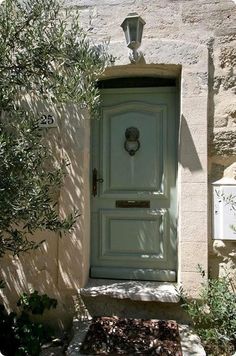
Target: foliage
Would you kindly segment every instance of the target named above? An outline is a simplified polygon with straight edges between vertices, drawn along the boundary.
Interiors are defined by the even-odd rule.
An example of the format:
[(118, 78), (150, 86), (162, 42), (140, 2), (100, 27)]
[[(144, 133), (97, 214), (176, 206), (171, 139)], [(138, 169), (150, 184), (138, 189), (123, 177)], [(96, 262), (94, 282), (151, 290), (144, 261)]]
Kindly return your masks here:
[(4, 355), (9, 356), (13, 355), (17, 356), (26, 355), (38, 356), (40, 352), (42, 343), (50, 340), (51, 335), (50, 330), (45, 328), (42, 324), (33, 322), (30, 319), (30, 313), (35, 314), (42, 314), (47, 309), (56, 308), (57, 301), (45, 295), (40, 296), (37, 291), (29, 294), (24, 293), (16, 304), (21, 307), (21, 311), (20, 316), (13, 312), (8, 315), (3, 305), (0, 305), (0, 350)]
[(103, 70), (108, 58), (102, 46), (93, 46), (87, 39), (79, 24), (79, 14), (65, 11), (57, 0), (43, 0), (39, 2), (35, 0), (27, 0), (23, 2), (19, 0), (6, 0), (1, 4), (0, 19), (0, 48), (1, 100), (1, 105), (4, 109), (9, 107), (19, 95), (19, 90), (49, 99), (79, 102), (83, 101), (93, 107), (98, 96), (98, 91), (94, 82)]
[(30, 294), (24, 293), (21, 296), (17, 304), (17, 306), (21, 306), (22, 307), (24, 311), (31, 311), (33, 315), (34, 314), (43, 314), (44, 310), (46, 309), (55, 308), (57, 305), (57, 300), (49, 297), (45, 294), (41, 296), (39, 295), (38, 291), (35, 291), (31, 293)]
[[(233, 350), (236, 350), (236, 300), (235, 287), (228, 275), (220, 278), (212, 279), (208, 279), (208, 281), (202, 284), (202, 288), (198, 299), (192, 300), (189, 299), (182, 289), (180, 294), (182, 298), (183, 303), (182, 305), (189, 315), (193, 323), (193, 326), (203, 342), (206, 349), (209, 355), (231, 355)], [(203, 276), (204, 272), (205, 271), (201, 271)]]
[(0, 257), (9, 251), (15, 254), (32, 249), (37, 248), (38, 244), (30, 237), (37, 230), (46, 230), (66, 232), (71, 229), (79, 213), (73, 212), (63, 220), (59, 215), (55, 201), (55, 195), (63, 181), (65, 162), (61, 162), (59, 168), (38, 125), (38, 115), (30, 105), (26, 107), (22, 102), (22, 98), (30, 98), (29, 103), (47, 100), (48, 105), (56, 105), (69, 102), (86, 105), (93, 114), (99, 102), (98, 90), (95, 84), (97, 78), (103, 71), (109, 60), (104, 46), (95, 46), (91, 44), (80, 27), (77, 13), (72, 14), (67, 11), (55, 0), (5, 0), (0, 6), (0, 191), (1, 195), (0, 204)]
[(33, 120), (29, 119), (28, 114), (24, 113), (18, 111), (19, 116), (19, 120), (16, 124), (15, 120), (6, 127), (5, 123), (0, 125), (1, 130), (0, 135), (0, 189), (1, 193), (0, 208), (0, 228), (2, 233), (0, 236), (0, 255), (3, 255), (6, 250), (18, 253), (39, 246), (34, 242), (28, 240), (28, 236), (38, 229), (43, 230), (47, 229), (53, 231), (61, 230), (66, 231), (71, 228), (75, 220), (75, 214), (70, 214), (67, 219), (61, 220), (58, 216), (54, 201), (55, 190), (59, 188), (62, 178), (62, 169), (49, 168), (48, 160), (50, 159), (50, 155)]

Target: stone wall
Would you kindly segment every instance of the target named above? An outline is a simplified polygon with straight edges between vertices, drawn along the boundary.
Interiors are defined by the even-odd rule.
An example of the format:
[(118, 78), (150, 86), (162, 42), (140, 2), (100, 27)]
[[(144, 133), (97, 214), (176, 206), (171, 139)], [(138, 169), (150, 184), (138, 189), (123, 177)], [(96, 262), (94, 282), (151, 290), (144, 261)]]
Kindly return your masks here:
[[(167, 41), (176, 40), (207, 46), (209, 55), (208, 77), (203, 78), (200, 69), (198, 75), (199, 83), (204, 81), (208, 88), (208, 163), (209, 185), (208, 201), (209, 205), (208, 229), (209, 247), (209, 269), (214, 276), (220, 274), (224, 266), (235, 266), (234, 255), (234, 243), (227, 241), (213, 245), (211, 227), (211, 183), (222, 177), (224, 169), (235, 161), (236, 147), (236, 13), (236, 1), (228, 0), (163, 0), (159, 1), (125, 0), (74, 0), (65, 2), (67, 5), (79, 10), (83, 27), (88, 30), (91, 37), (95, 42), (105, 40), (116, 46), (116, 56), (119, 62), (126, 55), (125, 40), (120, 25), (128, 13), (135, 11), (146, 21), (142, 43), (144, 48), (147, 41), (163, 40)], [(192, 87), (194, 96), (201, 93), (202, 84)], [(194, 55), (190, 51), (187, 55), (190, 61), (195, 61)], [(158, 57), (159, 48), (154, 45), (153, 52)], [(201, 110), (201, 108), (193, 105), (192, 110)], [(159, 62), (161, 65), (163, 58), (159, 57)], [(170, 53), (170, 58), (177, 53)], [(124, 46), (119, 46), (123, 40)], [(177, 46), (176, 51), (181, 48)]]

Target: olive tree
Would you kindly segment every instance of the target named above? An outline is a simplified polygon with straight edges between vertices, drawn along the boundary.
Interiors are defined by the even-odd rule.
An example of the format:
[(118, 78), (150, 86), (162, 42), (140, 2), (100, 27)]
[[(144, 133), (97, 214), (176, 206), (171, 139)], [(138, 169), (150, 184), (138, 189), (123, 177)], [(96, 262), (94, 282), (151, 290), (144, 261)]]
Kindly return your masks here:
[(55, 0), (5, 0), (0, 6), (0, 257), (9, 251), (15, 254), (35, 248), (39, 245), (34, 240), (33, 235), (37, 229), (65, 232), (71, 230), (78, 212), (73, 212), (63, 220), (59, 215), (55, 200), (55, 192), (63, 182), (63, 161), (60, 167), (47, 162), (53, 162), (53, 156), (45, 142), (34, 112), (29, 107), (25, 108), (21, 99), (27, 96), (58, 105), (68, 102), (86, 105), (92, 114), (98, 105), (99, 97), (96, 81), (109, 61), (105, 45), (96, 46), (90, 42), (79, 24), (79, 17), (77, 13), (71, 13)]

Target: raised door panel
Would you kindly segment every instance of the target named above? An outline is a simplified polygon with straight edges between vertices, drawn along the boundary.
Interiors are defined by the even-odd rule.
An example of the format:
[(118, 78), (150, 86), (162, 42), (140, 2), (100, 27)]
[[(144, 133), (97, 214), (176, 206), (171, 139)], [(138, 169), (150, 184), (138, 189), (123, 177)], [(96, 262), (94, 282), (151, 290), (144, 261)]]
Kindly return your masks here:
[[(134, 102), (124, 105), (120, 105), (110, 108), (104, 108), (103, 115), (102, 128), (101, 163), (104, 180), (101, 193), (102, 195), (119, 194), (137, 194), (137, 192), (142, 192), (147, 194), (154, 193), (162, 195), (167, 193), (164, 188), (168, 186), (166, 170), (166, 143), (164, 139), (166, 136), (166, 106), (147, 105), (139, 102)], [(140, 135), (139, 139), (140, 147), (134, 156), (130, 156), (128, 152), (124, 149), (126, 128), (133, 127), (138, 129)]]
[(168, 213), (164, 210), (155, 212), (145, 211), (135, 209), (130, 211), (124, 210), (104, 210), (100, 211), (100, 235), (101, 237), (99, 242), (100, 248), (99, 262), (105, 264), (109, 265), (112, 260), (113, 265), (117, 262), (118, 266), (122, 262), (123, 267), (128, 267), (133, 266), (138, 267), (142, 265), (155, 267), (157, 260), (166, 261), (166, 246), (168, 230)]

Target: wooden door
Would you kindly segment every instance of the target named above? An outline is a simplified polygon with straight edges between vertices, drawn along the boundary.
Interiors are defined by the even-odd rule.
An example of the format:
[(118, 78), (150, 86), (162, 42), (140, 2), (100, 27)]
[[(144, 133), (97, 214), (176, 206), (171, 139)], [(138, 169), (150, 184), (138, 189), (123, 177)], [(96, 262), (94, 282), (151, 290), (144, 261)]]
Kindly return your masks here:
[(100, 120), (93, 120), (92, 139), (92, 196), (91, 229), (92, 236), (91, 245), (91, 277), (100, 278), (176, 281), (177, 250), (176, 245), (176, 193), (177, 147), (176, 92), (176, 88), (133, 88), (131, 89), (102, 89), (102, 114)]

